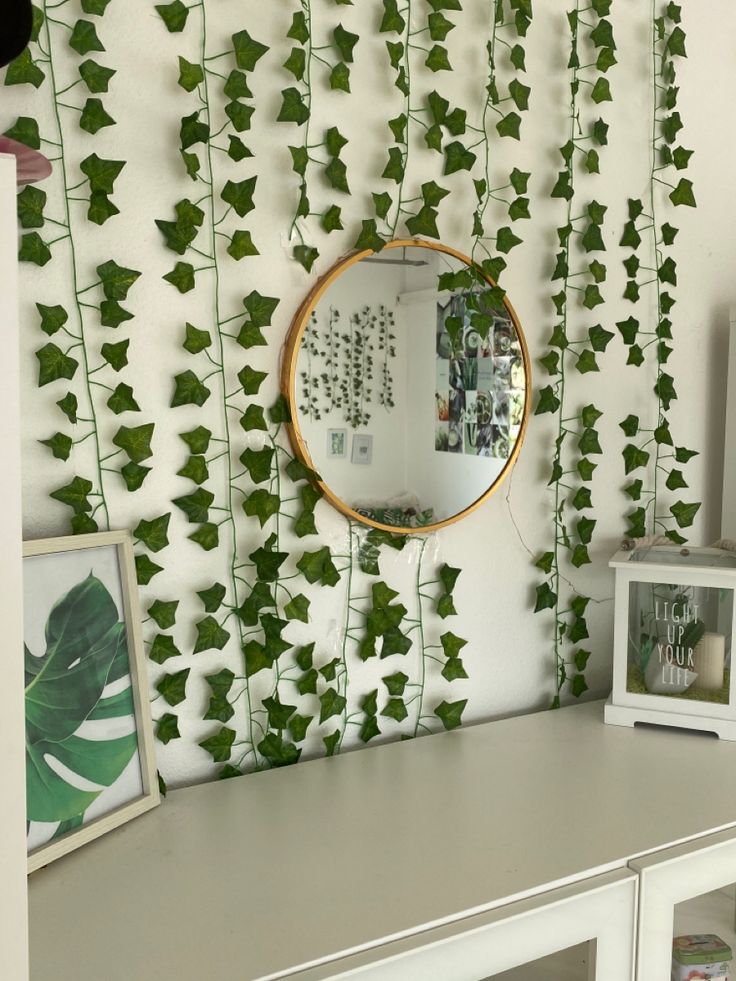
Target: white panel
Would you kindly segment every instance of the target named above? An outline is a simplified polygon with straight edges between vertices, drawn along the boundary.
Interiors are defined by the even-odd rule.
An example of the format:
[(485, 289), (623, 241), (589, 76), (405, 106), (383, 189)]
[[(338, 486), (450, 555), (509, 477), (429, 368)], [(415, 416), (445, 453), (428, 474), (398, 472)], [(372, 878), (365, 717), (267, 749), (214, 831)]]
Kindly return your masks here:
[(736, 540), (736, 309), (732, 309), (730, 313), (728, 368), (724, 452), (723, 486), (721, 537)]
[(639, 944), (637, 959), (637, 980), (642, 981), (669, 977), (671, 965), (675, 905), (729, 885), (736, 880), (736, 834), (732, 831), (725, 831), (701, 839), (697, 842), (654, 853), (644, 859), (630, 862), (631, 868), (640, 873)]
[(300, 981), (322, 981), (326, 979), (360, 979), (364, 981), (425, 981), (431, 977), (447, 981), (476, 981), (525, 964), (587, 941), (596, 940), (596, 965), (590, 981), (626, 981), (633, 978), (634, 941), (636, 922), (637, 877), (633, 873), (620, 871), (590, 879), (586, 882), (549, 892), (534, 899), (517, 903), (326, 965), (295, 974), (272, 975), (263, 981), (286, 977)]
[(3, 642), (0, 654), (0, 689), (3, 693), (0, 717), (0, 770), (3, 782), (3, 803), (0, 814), (0, 976), (17, 981), (27, 978), (27, 938), (23, 679), (22, 664), (22, 613), (19, 386), (17, 292), (17, 239), (15, 161), (13, 156), (0, 155), (0, 342), (2, 353), (0, 360), (0, 415), (3, 437), (3, 473), (0, 485), (0, 554), (2, 558), (2, 577), (0, 581), (0, 621), (3, 626)]

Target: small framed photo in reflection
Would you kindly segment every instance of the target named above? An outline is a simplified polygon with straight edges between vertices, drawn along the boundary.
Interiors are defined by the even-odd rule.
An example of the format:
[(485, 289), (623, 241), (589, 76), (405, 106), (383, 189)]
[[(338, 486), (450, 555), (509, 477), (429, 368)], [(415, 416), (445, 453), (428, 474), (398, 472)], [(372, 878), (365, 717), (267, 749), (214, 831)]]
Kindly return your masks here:
[(347, 455), (347, 429), (328, 429), (327, 434), (327, 454), (328, 458), (339, 458), (344, 459)]
[(367, 465), (372, 462), (372, 455), (373, 435), (353, 435), (351, 461), (354, 464), (360, 464)]

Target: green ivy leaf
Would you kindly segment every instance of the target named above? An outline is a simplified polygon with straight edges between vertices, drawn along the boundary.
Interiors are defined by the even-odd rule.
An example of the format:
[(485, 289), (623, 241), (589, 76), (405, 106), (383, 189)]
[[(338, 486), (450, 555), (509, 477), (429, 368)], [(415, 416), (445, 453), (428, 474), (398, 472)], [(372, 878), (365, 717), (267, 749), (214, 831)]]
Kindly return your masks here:
[(188, 92), (193, 92), (204, 80), (204, 73), (201, 65), (190, 62), (185, 58), (179, 56), (178, 60), (179, 70), (178, 85)]
[(152, 455), (150, 444), (154, 428), (153, 422), (135, 427), (120, 426), (113, 438), (112, 442), (126, 453), (131, 461), (135, 463), (140, 463)]
[(305, 15), (303, 11), (297, 11), (293, 16), (291, 26), (286, 36), (297, 41), (301, 44), (306, 44), (309, 40), (309, 30), (307, 24)]
[(578, 447), (582, 455), (588, 456), (594, 454), (601, 454), (602, 450), (596, 430), (590, 427), (585, 428), (578, 441)]
[(452, 71), (452, 67), (449, 60), (449, 56), (446, 48), (439, 44), (434, 44), (428, 53), (424, 63), (432, 72), (444, 71)]
[(268, 427), (265, 419), (263, 407), (255, 404), (252, 404), (247, 407), (245, 412), (240, 419), (240, 424), (245, 431), (248, 432), (256, 430), (261, 431), (267, 431)]
[(668, 223), (664, 223), (661, 229), (662, 241), (665, 246), (669, 246), (673, 244), (679, 230), (670, 224)]
[(695, 517), (701, 506), (700, 502), (688, 504), (680, 501), (670, 507), (670, 511), (676, 520), (678, 527), (683, 528), (690, 527), (693, 523)]
[(158, 740), (164, 744), (167, 744), (172, 740), (180, 737), (177, 717), (171, 713), (164, 713), (156, 722), (156, 727), (155, 734)]
[(283, 64), (283, 67), (294, 76), (297, 81), (301, 81), (304, 76), (306, 65), (306, 53), (304, 48), (299, 46), (293, 46), (287, 59)]
[(403, 34), (406, 26), (406, 23), (398, 8), (397, 0), (383, 0), (384, 12), (379, 28), (379, 33), (390, 33)]
[(309, 118), (310, 112), (308, 107), (305, 103), (302, 93), (297, 89), (293, 87), (289, 87), (281, 91), (282, 103), (279, 113), (277, 117), (277, 121), (286, 122), (294, 122), (298, 125), (303, 125)]
[(444, 151), (445, 157), (445, 163), (443, 173), (446, 175), (465, 170), (470, 171), (474, 164), (476, 159), (476, 154), (465, 148), (462, 144), (457, 141), (453, 141), (446, 146)]
[(79, 19), (75, 24), (68, 42), (70, 47), (74, 49), (79, 55), (84, 55), (92, 51), (104, 51), (105, 49), (97, 35), (96, 29), (93, 23), (83, 19)]
[(666, 482), (666, 486), (669, 490), (673, 491), (678, 489), (687, 488), (688, 486), (681, 471), (679, 469), (673, 468), (668, 475)]
[(92, 506), (88, 500), (88, 496), (92, 490), (92, 483), (85, 478), (74, 477), (69, 483), (50, 493), (50, 497), (72, 508), (74, 514), (81, 514), (92, 510)]
[(76, 424), (77, 420), (78, 403), (76, 397), (73, 393), (69, 392), (61, 400), (57, 401), (57, 405), (72, 424)]
[(619, 425), (626, 436), (632, 438), (638, 434), (639, 430), (639, 417), (630, 413)]
[(591, 490), (586, 487), (579, 487), (572, 499), (571, 506), (577, 511), (593, 507), (592, 503)]
[(376, 223), (375, 219), (363, 219), (361, 231), (353, 247), (356, 251), (363, 251), (380, 252), (385, 244), (384, 240), (378, 235)]
[(462, 714), (467, 703), (467, 699), (451, 702), (444, 700), (435, 708), (434, 713), (441, 721), (445, 729), (449, 731), (458, 727), (462, 724)]
[(530, 87), (523, 84), (517, 79), (513, 79), (509, 84), (508, 88), (510, 97), (511, 97), (519, 110), (524, 111), (528, 109), (529, 105)]
[(278, 514), (281, 504), (280, 498), (264, 489), (256, 489), (249, 494), (245, 499), (243, 503), (243, 508), (247, 516), (258, 518), (261, 528), (276, 514)]
[(560, 405), (560, 401), (555, 392), (553, 386), (546, 386), (539, 390), (539, 398), (535, 411), (535, 415), (539, 415), (548, 412), (556, 412)]
[(678, 463), (686, 464), (686, 463), (695, 456), (699, 455), (698, 451), (694, 451), (687, 449), (684, 447), (676, 447), (675, 452), (675, 458)]
[(337, 230), (343, 230), (344, 227), (341, 218), (341, 211), (340, 207), (336, 205), (332, 205), (322, 214), (320, 222), (324, 230), (328, 233)]
[(119, 304), (117, 300), (111, 299), (106, 299), (101, 302), (100, 307), (100, 321), (102, 326), (109, 327), (115, 329), (122, 323), (133, 318), (133, 315)]
[(210, 389), (189, 369), (174, 376), (175, 388), (170, 404), (173, 407), (192, 404), (202, 406), (211, 395)]
[(30, 262), (41, 267), (45, 265), (51, 258), (51, 252), (49, 248), (41, 238), (38, 233), (34, 231), (26, 234), (22, 236), (18, 257), (20, 261)]
[(666, 49), (670, 55), (686, 57), (685, 38), (685, 34), (681, 27), (677, 26), (671, 32), (666, 45)]
[(624, 448), (622, 452), (625, 466), (625, 474), (628, 474), (641, 467), (645, 467), (649, 461), (650, 455), (648, 451), (639, 448), (629, 442)]
[(390, 698), (381, 713), (382, 716), (391, 718), (398, 722), (403, 721), (408, 715), (408, 711), (404, 703), (403, 699), (397, 697), (395, 698)]
[(308, 624), (309, 621), (309, 608), (310, 602), (308, 598), (302, 594), (297, 594), (284, 606), (284, 615), (291, 620), (296, 619)]
[(255, 564), (257, 577), (265, 583), (274, 582), (278, 577), (278, 572), (282, 564), (288, 557), (288, 553), (276, 551), (269, 547), (261, 547), (249, 555), (250, 560)]
[(186, 463), (177, 473), (177, 475), (187, 478), (200, 485), (208, 479), (209, 475), (208, 467), (204, 456), (194, 455), (189, 457)]
[(107, 113), (100, 99), (91, 96), (86, 101), (81, 114), (79, 124), (80, 128), (93, 135), (103, 128), (115, 124), (115, 120)]
[(674, 380), (668, 373), (661, 372), (655, 385), (654, 390), (662, 402), (665, 411), (669, 410), (671, 402), (677, 398), (677, 395), (674, 386)]
[(696, 202), (693, 191), (692, 181), (686, 178), (680, 178), (677, 186), (669, 195), (670, 199), (675, 206), (684, 205), (682, 206), (696, 207)]
[(510, 227), (506, 226), (498, 229), (496, 239), (496, 246), (499, 252), (507, 254), (514, 248), (521, 243), (522, 240), (514, 234)]
[(348, 93), (351, 91), (350, 86), (350, 70), (348, 66), (342, 62), (338, 62), (331, 70), (329, 78), (329, 84), (332, 91), (344, 91)]
[(293, 258), (309, 273), (319, 255), (318, 249), (302, 244), (294, 247), (292, 251)]
[(220, 625), (213, 616), (209, 615), (196, 623), (197, 637), (193, 651), (194, 654), (207, 650), (213, 649), (222, 650), (229, 639), (230, 633)]
[(144, 554), (135, 556), (135, 561), (137, 581), (138, 585), (148, 585), (153, 577), (162, 571), (162, 567), (153, 562), (148, 555)]
[(46, 440), (38, 441), (50, 449), (54, 458), (66, 461), (69, 457), (73, 443), (72, 439), (67, 435), (57, 432), (53, 436)]
[(180, 434), (180, 437), (185, 443), (193, 454), (202, 454), (207, 452), (212, 434), (210, 430), (200, 425), (194, 429), (188, 432)]
[(5, 131), (4, 135), (33, 149), (40, 149), (41, 142), (38, 124), (34, 118), (30, 117), (19, 116), (14, 125)]
[(269, 446), (265, 446), (260, 450), (255, 450), (248, 448), (241, 454), (240, 461), (247, 470), (251, 479), (255, 483), (261, 483), (270, 478), (271, 474), (272, 461), (274, 450)]
[(232, 40), (237, 66), (244, 71), (252, 71), (257, 63), (269, 49), (267, 45), (261, 43), (252, 38), (246, 30), (242, 30), (232, 35)]
[(514, 221), (521, 219), (530, 219), (531, 216), (529, 210), (529, 199), (525, 197), (517, 197), (509, 206), (508, 213), (511, 220)]
[[(109, 300), (125, 300), (129, 290), (140, 276), (140, 272), (120, 266), (111, 259), (97, 267), (96, 271), (102, 285), (104, 295)], [(122, 319), (130, 319), (128, 315)]]
[(157, 599), (149, 606), (148, 611), (149, 616), (154, 620), (160, 629), (167, 629), (175, 625), (176, 612), (179, 604), (179, 600), (168, 601), (164, 601)]
[(360, 739), (365, 743), (369, 742), (373, 738), (380, 735), (380, 730), (375, 716), (368, 716), (361, 727), (359, 734)]
[(173, 3), (157, 5), (154, 7), (161, 17), (170, 33), (178, 33), (182, 32), (186, 24), (189, 12), (189, 8), (182, 3), (182, 0), (173, 0)]
[(320, 708), (319, 724), (323, 724), (329, 718), (342, 714), (346, 706), (346, 699), (338, 693), (335, 688), (328, 688), (319, 696)]
[(588, 333), (591, 346), (594, 351), (601, 352), (605, 351), (609, 342), (613, 339), (614, 334), (606, 330), (600, 325), (596, 325), (589, 329)]
[(79, 65), (79, 75), (89, 91), (94, 94), (105, 93), (108, 91), (110, 81), (117, 72), (113, 69), (107, 68), (100, 65), (91, 59), (87, 59)]
[(190, 523), (206, 523), (209, 519), (209, 507), (213, 504), (214, 496), (210, 491), (200, 487), (195, 491), (190, 494), (182, 496), (173, 500), (173, 502), (185, 515)]
[(140, 411), (140, 407), (134, 397), (133, 389), (130, 385), (121, 382), (116, 387), (107, 400), (106, 403), (113, 413), (118, 414), (127, 411)]
[(49, 342), (35, 353), (39, 363), (38, 386), (42, 387), (54, 381), (61, 379), (69, 380), (73, 378), (78, 367), (78, 362), (66, 354), (53, 342)]
[(110, 218), (120, 213), (117, 207), (104, 192), (98, 191), (93, 191), (90, 196), (87, 216), (90, 221), (98, 225), (102, 225)]
[(520, 141), (520, 132), (521, 118), (514, 110), (503, 117), (496, 125), (497, 132), (502, 137), (509, 137)]
[(167, 512), (151, 520), (141, 519), (133, 532), (134, 538), (145, 545), (151, 551), (155, 553), (166, 547), (169, 543), (167, 534), (171, 513)]
[(285, 741), (280, 733), (269, 732), (258, 745), (258, 749), (262, 756), (274, 767), (286, 766), (298, 762), (302, 751), (291, 743)]
[(437, 210), (425, 204), (416, 214), (407, 219), (406, 224), (409, 232), (413, 237), (425, 236), (435, 238), (439, 238), (439, 233), (437, 228), (436, 221), (438, 214)]
[(138, 490), (142, 485), (151, 468), (145, 467), (130, 461), (121, 468), (120, 473), (126, 485), (126, 489), (130, 492)]
[(467, 645), (467, 641), (457, 636), (452, 631), (447, 631), (440, 636), (440, 641), (446, 658), (454, 658), (458, 657), (460, 651)]
[(33, 228), (41, 228), (44, 224), (44, 210), (47, 199), (46, 193), (33, 185), (28, 185), (17, 195), (17, 214), (21, 225), (24, 229)]
[(319, 582), (322, 586), (335, 586), (339, 581), (340, 575), (332, 560), (331, 554), (328, 545), (312, 552), (305, 552), (297, 563), (297, 568), (305, 577), (309, 583)]
[[(430, 14), (427, 21), (431, 40), (440, 42), (444, 41), (451, 30), (456, 26), (444, 16), (441, 12), (437, 11)], [(403, 27), (399, 32), (403, 32)]]
[(214, 762), (227, 762), (230, 758), (232, 751), (232, 745), (235, 739), (236, 735), (235, 731), (223, 725), (217, 732), (198, 744), (200, 746), (211, 755)]

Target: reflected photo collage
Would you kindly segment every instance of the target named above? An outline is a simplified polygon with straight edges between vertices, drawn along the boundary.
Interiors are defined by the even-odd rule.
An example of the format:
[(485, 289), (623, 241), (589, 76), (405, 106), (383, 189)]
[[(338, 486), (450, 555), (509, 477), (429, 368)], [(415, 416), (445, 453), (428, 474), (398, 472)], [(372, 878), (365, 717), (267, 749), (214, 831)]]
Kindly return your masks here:
[[(499, 311), (485, 339), (471, 324), (464, 296), (453, 296), (448, 303), (437, 303), (436, 346), (435, 431), (435, 451), (504, 459), (509, 458), (520, 432), (524, 414), (525, 390), (525, 376), (521, 345), (513, 323), (506, 310)], [(453, 340), (444, 325), (450, 316), (461, 318), (463, 325), (462, 332)]]

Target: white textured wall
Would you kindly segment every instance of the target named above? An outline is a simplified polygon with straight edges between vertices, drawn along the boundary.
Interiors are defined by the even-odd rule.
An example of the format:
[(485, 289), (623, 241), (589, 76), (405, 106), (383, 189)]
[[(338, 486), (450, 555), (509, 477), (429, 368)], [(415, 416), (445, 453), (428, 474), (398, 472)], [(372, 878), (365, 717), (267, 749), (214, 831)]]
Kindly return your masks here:
[[(92, 139), (69, 128), (72, 157), (91, 153), (128, 160), (114, 197), (122, 213), (100, 229), (88, 224), (80, 244), (87, 270), (109, 255), (145, 273), (131, 294), (131, 381), (144, 408), (143, 419), (156, 419), (154, 469), (140, 493), (111, 495), (115, 527), (171, 509), (170, 500), (190, 487), (175, 474), (185, 459), (177, 433), (202, 421), (197, 412), (168, 409), (172, 374), (192, 365), (179, 346), (184, 320), (204, 324), (210, 307), (207, 289), (181, 297), (161, 279), (177, 258), (163, 249), (153, 218), (171, 218), (174, 201), (193, 192), (177, 158), (178, 121), (195, 104), (176, 84), (178, 55), (197, 58), (198, 30), (169, 36), (148, 1), (112, 2), (99, 30), (108, 50), (100, 60), (119, 69), (105, 104), (118, 123)], [(735, 143), (729, 119), (736, 91), (732, 52), (736, 12), (729, 0), (684, 2), (689, 57), (679, 65), (680, 107), (686, 126), (683, 143), (695, 150), (691, 171), (700, 208), (675, 215), (681, 230), (674, 252), (679, 264), (672, 370), (681, 394), (670, 415), (677, 442), (702, 451), (688, 469), (689, 499), (704, 500), (691, 539), (708, 542), (718, 536), (728, 308), (733, 299)], [(295, 3), (209, 2), (211, 50), (242, 26), (273, 47), (252, 75), (257, 122), (248, 137), (259, 173), (256, 211), (246, 219), (262, 255), (228, 267), (225, 289), (233, 304), (252, 289), (281, 298), (267, 350), (255, 349), (253, 364), (272, 368), (265, 399), (275, 395), (280, 345), (297, 306), (315, 280), (353, 242), (359, 219), (371, 215), (370, 191), (381, 189), (388, 119), (402, 110), (375, 24), (377, 3), (364, 0), (352, 7), (315, 4), (318, 35), (339, 19), (361, 35), (350, 96), (327, 93), (317, 72), (314, 133), (337, 121), (350, 142), (343, 153), (353, 194), (344, 204), (347, 232), (316, 237), (322, 254), (311, 277), (287, 258), (286, 237), (297, 190), (286, 145), (301, 139), (294, 126), (272, 123), (289, 76), (279, 67), (289, 52), (284, 39)], [(550, 547), (551, 502), (545, 486), (554, 446), (550, 416), (532, 419), (518, 465), (500, 492), (466, 520), (442, 532), (431, 546), (444, 560), (463, 569), (456, 593), (460, 619), (450, 627), (470, 640), (464, 659), (471, 679), (455, 684), (449, 698), (469, 697), (466, 722), (546, 707), (554, 690), (550, 617), (530, 613), (536, 579), (530, 556)], [(512, 253), (505, 283), (535, 356), (541, 354), (551, 326), (550, 271), (565, 210), (547, 197), (566, 135), (568, 40), (563, 4), (539, 0), (526, 48), (533, 103), (523, 122), (523, 141), (494, 143), (499, 175), (516, 165), (534, 173), (530, 187), (533, 218), (521, 230), (526, 242)], [(618, 335), (600, 359), (601, 374), (570, 377), (570, 405), (594, 401), (605, 414), (598, 424), (605, 449), (592, 486), (598, 525), (592, 549), (593, 564), (569, 577), (594, 598), (588, 616), (593, 654), (587, 673), (592, 694), (605, 695), (611, 678), (612, 579), (606, 563), (622, 536), (624, 511), (621, 419), (631, 412), (652, 416), (652, 368), (625, 368), (625, 353)], [(604, 233), (610, 274), (597, 318), (608, 330), (632, 311), (620, 297), (625, 280), (618, 243), (628, 198), (647, 191), (650, 94), (647, 5), (639, 0), (615, 0), (613, 13), (620, 64), (609, 73), (616, 102), (602, 107), (611, 126), (600, 177), (578, 182), (582, 198), (594, 196), (609, 207)], [(57, 463), (38, 442), (59, 426), (51, 390), (36, 391), (34, 352), (42, 341), (32, 301), (65, 302), (67, 266), (56, 259), (43, 270), (22, 269), (25, 534), (33, 537), (63, 531), (64, 511), (46, 496), (73, 469)], [(192, 614), (200, 608), (192, 591), (221, 576), (223, 555), (204, 553), (186, 540), (187, 527), (174, 507), (168, 550), (155, 557), (166, 566), (143, 597), (181, 598), (176, 636), (183, 650), (192, 649)], [(456, 72), (434, 76), (416, 71), (417, 93), (435, 87), (477, 119), (483, 95), (486, 1), (468, 0), (447, 43)], [(193, 667), (188, 701), (178, 708), (183, 738), (160, 750), (161, 769), (172, 782), (188, 782), (211, 774), (211, 761), (195, 744), (212, 730), (200, 721), (208, 693), (200, 677), (223, 664), (223, 656), (214, 651), (182, 659)], [(411, 163), (411, 184), (433, 178), (455, 192), (440, 212), (442, 238), (467, 252), (474, 193), (467, 173), (441, 178), (436, 156), (417, 148)], [(341, 602), (339, 589), (312, 593), (314, 624), (291, 633), (333, 644)], [(3, 90), (2, 121), (30, 111), (48, 122), (48, 96), (25, 87)], [(317, 516), (324, 540), (339, 546), (346, 538), (342, 517), (320, 503)], [(383, 573), (391, 584), (411, 583), (416, 568), (403, 555), (389, 555)], [(383, 664), (356, 665), (351, 680), (356, 694), (378, 683)], [(315, 183), (314, 203), (336, 200)], [(440, 678), (431, 685), (439, 693), (448, 690)], [(243, 534), (260, 541), (257, 526)]]
[(22, 658), (22, 613), (20, 481), (18, 378), (17, 279), (15, 256), (15, 159), (0, 154), (0, 334), (4, 348), (0, 378), (0, 410), (2, 414), (5, 445), (0, 538), (3, 554), (0, 614), (3, 624), (3, 642), (0, 654), (0, 682), (3, 692), (3, 709), (0, 715), (0, 768), (4, 789), (0, 825), (0, 971), (4, 977), (24, 981), (28, 974), (25, 836), (25, 788)]

